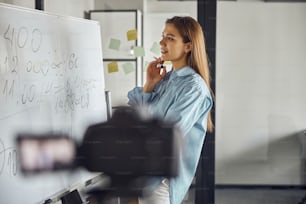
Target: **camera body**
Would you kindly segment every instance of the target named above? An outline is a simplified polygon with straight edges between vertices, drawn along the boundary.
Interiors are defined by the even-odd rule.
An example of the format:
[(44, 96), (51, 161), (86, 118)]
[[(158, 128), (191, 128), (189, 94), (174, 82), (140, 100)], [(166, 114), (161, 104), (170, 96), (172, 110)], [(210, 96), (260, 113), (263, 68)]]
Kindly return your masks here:
[(177, 143), (175, 136), (175, 131), (172, 126), (163, 124), (158, 121), (149, 121), (127, 126), (115, 123), (109, 123), (93, 125), (88, 128), (85, 134), (83, 142), (78, 152), (80, 153), (78, 158), (81, 165), (86, 167), (90, 171), (101, 171), (109, 175), (149, 176), (164, 176), (169, 177), (177, 175), (178, 146), (173, 144)]

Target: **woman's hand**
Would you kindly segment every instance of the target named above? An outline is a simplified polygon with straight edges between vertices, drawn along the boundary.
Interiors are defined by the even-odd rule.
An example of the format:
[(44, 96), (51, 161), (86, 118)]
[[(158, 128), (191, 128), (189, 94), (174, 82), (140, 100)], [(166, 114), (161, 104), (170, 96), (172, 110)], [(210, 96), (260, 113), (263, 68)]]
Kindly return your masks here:
[(144, 86), (143, 89), (144, 92), (152, 92), (154, 88), (158, 83), (159, 81), (165, 77), (167, 72), (165, 67), (158, 66), (159, 64), (163, 64), (163, 62), (164, 62), (162, 58), (157, 58), (156, 60), (151, 62), (148, 67), (147, 70), (146, 81)]

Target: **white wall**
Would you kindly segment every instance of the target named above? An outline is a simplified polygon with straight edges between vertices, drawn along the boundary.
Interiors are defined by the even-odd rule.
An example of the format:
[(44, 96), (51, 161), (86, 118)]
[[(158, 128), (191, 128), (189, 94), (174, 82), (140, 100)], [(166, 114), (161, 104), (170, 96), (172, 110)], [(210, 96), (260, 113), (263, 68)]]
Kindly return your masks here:
[(44, 10), (50, 12), (56, 13), (58, 14), (72, 16), (82, 18), (84, 18), (84, 12), (90, 10), (94, 9), (94, 0), (49, 0), (45, 0), (44, 6)]
[(0, 0), (0, 2), (10, 4), (12, 4), (24, 7), (31, 8), (35, 8), (35, 0)]
[(184, 14), (188, 14), (194, 18), (197, 19), (197, 1), (157, 1), (147, 0), (146, 5), (146, 12), (149, 13), (171, 13), (175, 14), (175, 13), (179, 14), (184, 13)]
[(303, 149), (302, 132), (306, 127), (306, 94), (305, 90), (306, 84), (306, 63), (305, 59), (306, 47), (306, 4), (302, 3), (227, 2), (218, 2), (217, 11), (216, 89), (216, 184), (304, 184), (305, 161), (302, 155)]
[[(44, 10), (48, 12), (51, 12), (56, 13), (61, 15), (72, 16), (82, 18), (84, 18), (84, 11), (86, 11), (94, 9), (94, 0), (64, 0), (66, 1), (58, 0), (44, 0)], [(35, 0), (0, 0), (0, 2), (17, 5), (18, 6), (30, 8), (34, 9), (35, 7)]]
[(143, 0), (135, 0), (131, 1), (123, 0), (95, 0), (95, 9), (99, 10), (121, 10), (119, 9), (126, 10), (133, 10), (137, 9), (138, 10), (143, 11)]

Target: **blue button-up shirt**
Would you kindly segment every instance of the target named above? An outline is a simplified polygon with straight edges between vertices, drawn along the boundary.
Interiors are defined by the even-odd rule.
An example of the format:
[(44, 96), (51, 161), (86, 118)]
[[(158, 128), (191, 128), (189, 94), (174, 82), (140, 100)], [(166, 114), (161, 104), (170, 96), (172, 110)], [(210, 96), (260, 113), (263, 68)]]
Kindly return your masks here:
[(154, 116), (158, 117), (166, 121), (173, 122), (180, 128), (183, 134), (183, 144), (179, 165), (179, 176), (170, 180), (170, 200), (171, 204), (177, 204), (181, 203), (190, 186), (195, 173), (206, 133), (207, 121), (207, 117), (213, 103), (209, 90), (204, 80), (190, 67), (186, 66), (178, 70), (173, 70), (169, 72), (165, 76), (154, 89), (151, 93), (146, 93), (142, 91), (142, 87), (136, 87), (128, 93), (129, 100), (128, 104), (132, 106), (140, 106), (147, 105), (152, 112)]

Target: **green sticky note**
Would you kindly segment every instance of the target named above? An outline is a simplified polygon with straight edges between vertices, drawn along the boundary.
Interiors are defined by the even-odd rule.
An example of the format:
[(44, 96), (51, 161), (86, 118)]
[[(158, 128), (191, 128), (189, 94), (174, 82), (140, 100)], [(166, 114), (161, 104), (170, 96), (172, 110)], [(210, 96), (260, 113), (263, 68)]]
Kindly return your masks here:
[(123, 67), (124, 73), (127, 74), (128, 74), (135, 71), (135, 68), (132, 63), (128, 62), (129, 63), (126, 63), (122, 65)]
[(121, 44), (120, 40), (111, 38), (110, 40), (109, 47), (111, 49), (115, 50), (119, 50), (120, 46), (120, 42)]
[(118, 63), (116, 62), (112, 62), (107, 64), (108, 68), (108, 73), (118, 72)]
[(150, 50), (151, 52), (157, 55), (160, 55), (161, 52), (159, 44), (156, 42), (154, 42)]
[(127, 31), (126, 35), (127, 33), (127, 37), (128, 41), (135, 40), (137, 40), (137, 31), (138, 30), (135, 29)]
[(144, 48), (140, 46), (136, 46), (133, 48), (134, 52), (134, 56), (137, 57), (144, 56), (145, 54)]

